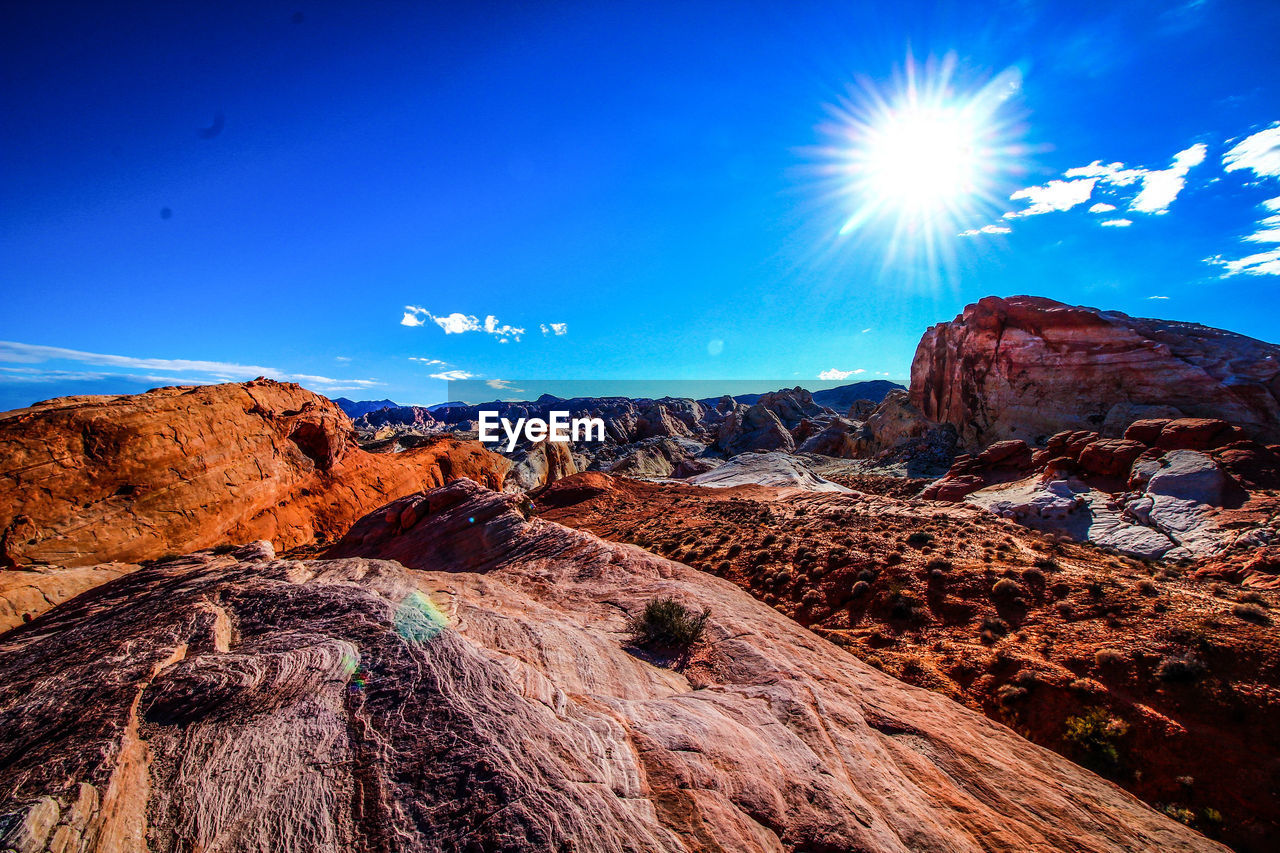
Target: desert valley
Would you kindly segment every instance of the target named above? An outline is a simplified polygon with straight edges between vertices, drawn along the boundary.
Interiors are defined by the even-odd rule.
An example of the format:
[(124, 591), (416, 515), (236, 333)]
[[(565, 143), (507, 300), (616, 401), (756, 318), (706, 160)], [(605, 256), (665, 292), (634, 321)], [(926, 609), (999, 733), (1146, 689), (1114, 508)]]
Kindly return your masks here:
[[(337, 400), (273, 379), (55, 399), (0, 415), (0, 849), (17, 851), (244, 850), (601, 851), (1272, 851), (1280, 846), (1280, 346), (1214, 328), (1014, 296), (985, 298), (922, 333), (907, 388), (888, 382), (705, 399), (558, 398), (425, 407)], [(604, 419), (604, 442), (523, 443), (511, 451), (475, 440), (479, 411), (540, 415), (556, 408)]]

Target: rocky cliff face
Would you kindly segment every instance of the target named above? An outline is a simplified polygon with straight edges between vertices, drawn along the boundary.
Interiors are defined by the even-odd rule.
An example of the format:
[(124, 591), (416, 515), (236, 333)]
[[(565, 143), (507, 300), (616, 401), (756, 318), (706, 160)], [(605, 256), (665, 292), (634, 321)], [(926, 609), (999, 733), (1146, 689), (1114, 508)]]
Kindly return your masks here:
[[(274, 560), (268, 545), (154, 565), (98, 588), (12, 632), (0, 642), (0, 785), (6, 793), (0, 845), (20, 850), (212, 849), (243, 850), (941, 851), (1112, 850), (1212, 851), (1225, 849), (1148, 808), (1094, 775), (948, 700), (886, 677), (723, 581), (646, 552), (519, 514), (516, 501), (465, 482), (405, 498), (360, 521), (326, 561)], [(711, 610), (707, 638), (682, 664), (629, 645), (625, 620), (659, 595)]]
[(447, 438), (394, 456), (366, 453), (356, 446), (350, 420), (333, 402), (294, 385), (259, 379), (249, 383), (159, 389), (142, 395), (62, 398), (0, 415), (0, 555), (9, 566), (34, 563), (79, 566), (112, 561), (134, 562), (226, 543), (266, 539), (283, 549), (326, 538), (334, 541), (362, 514), (398, 496), (466, 475), (499, 487), (510, 463), (476, 444)]
[(1229, 332), (1189, 323), (1134, 318), (1120, 313), (1070, 306), (1040, 297), (1016, 296), (1008, 298), (988, 297), (966, 308), (956, 320), (931, 327), (921, 340), (912, 365), (911, 402), (929, 419), (955, 424), (964, 446), (975, 450), (999, 440), (1021, 439), (1033, 444), (1066, 429), (1094, 430), (1117, 438), (1128, 424), (1143, 417), (1219, 417), (1244, 428), (1249, 436), (1267, 442), (1280, 442), (1280, 347)]

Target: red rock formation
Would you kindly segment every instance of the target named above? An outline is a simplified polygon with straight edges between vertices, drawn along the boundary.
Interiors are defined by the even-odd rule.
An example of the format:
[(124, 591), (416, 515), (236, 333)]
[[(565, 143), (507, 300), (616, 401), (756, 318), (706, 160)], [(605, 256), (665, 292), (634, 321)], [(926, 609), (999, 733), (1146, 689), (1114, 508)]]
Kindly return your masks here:
[(1224, 419), (1243, 428), (1249, 437), (1272, 442), (1280, 439), (1280, 347), (1229, 332), (1189, 323), (1133, 318), (1117, 312), (1070, 306), (1039, 297), (1016, 296), (1005, 299), (990, 296), (967, 308), (956, 320), (931, 327), (921, 340), (912, 365), (910, 400), (927, 418), (956, 425), (963, 444), (973, 449), (1004, 439), (1022, 439), (1033, 445), (1062, 430), (1094, 430), (1118, 438), (1120, 428), (1141, 416), (1142, 407), (1175, 408), (1187, 416)]
[(77, 566), (116, 560), (130, 563), (222, 544), (267, 539), (283, 550), (319, 539), (336, 539), (361, 515), (395, 497), (466, 475), (499, 486), (510, 463), (474, 443), (444, 438), (423, 447), (395, 455), (365, 453), (356, 446), (350, 420), (334, 403), (295, 385), (260, 379), (250, 383), (157, 389), (141, 395), (62, 398), (0, 415), (0, 553), (9, 565), (37, 563)]

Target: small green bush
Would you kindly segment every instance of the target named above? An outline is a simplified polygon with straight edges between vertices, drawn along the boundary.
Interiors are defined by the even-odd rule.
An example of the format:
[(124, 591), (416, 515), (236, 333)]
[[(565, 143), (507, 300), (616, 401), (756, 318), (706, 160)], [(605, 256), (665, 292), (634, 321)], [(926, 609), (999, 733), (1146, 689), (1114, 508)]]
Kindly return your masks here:
[(1087, 763), (1110, 769), (1118, 766), (1120, 761), (1118, 742), (1128, 732), (1128, 726), (1123, 720), (1113, 717), (1103, 708), (1096, 707), (1079, 716), (1068, 717), (1065, 722), (1064, 740), (1075, 745)]
[(699, 615), (671, 597), (650, 599), (642, 613), (632, 618), (627, 626), (636, 643), (664, 648), (686, 650), (694, 645), (702, 638), (710, 611), (704, 610)]

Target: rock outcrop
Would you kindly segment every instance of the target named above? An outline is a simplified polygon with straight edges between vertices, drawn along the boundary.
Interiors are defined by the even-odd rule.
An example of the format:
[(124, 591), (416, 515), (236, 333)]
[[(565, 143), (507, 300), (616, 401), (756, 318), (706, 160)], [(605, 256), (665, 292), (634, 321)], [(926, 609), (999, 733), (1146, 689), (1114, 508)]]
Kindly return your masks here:
[(393, 455), (364, 453), (356, 444), (350, 419), (332, 402), (292, 384), (261, 380), (246, 383), (157, 389), (140, 395), (61, 398), (0, 415), (0, 555), (8, 566), (41, 563), (74, 567), (113, 561), (129, 563), (236, 542), (267, 539), (283, 550), (321, 539), (336, 540), (357, 518), (391, 499), (465, 475), (498, 487), (510, 463), (475, 443), (443, 437), (425, 446)]
[(687, 483), (694, 485), (721, 488), (748, 485), (795, 488), (817, 492), (847, 492), (851, 490), (816, 474), (806, 466), (804, 459), (786, 453), (776, 452), (739, 454), (712, 470), (688, 478)]
[(1241, 427), (1249, 437), (1266, 442), (1280, 441), (1280, 347), (1237, 334), (1191, 323), (1134, 318), (1118, 312), (1070, 306), (1040, 297), (1016, 296), (1007, 298), (987, 297), (968, 307), (955, 320), (930, 327), (921, 340), (912, 365), (910, 401), (930, 420), (954, 424), (964, 447), (975, 450), (1000, 440), (1020, 439), (1034, 445), (1063, 430), (1099, 430), (1106, 437), (1119, 437), (1119, 429), (1138, 418), (1180, 416), (1224, 419)]

